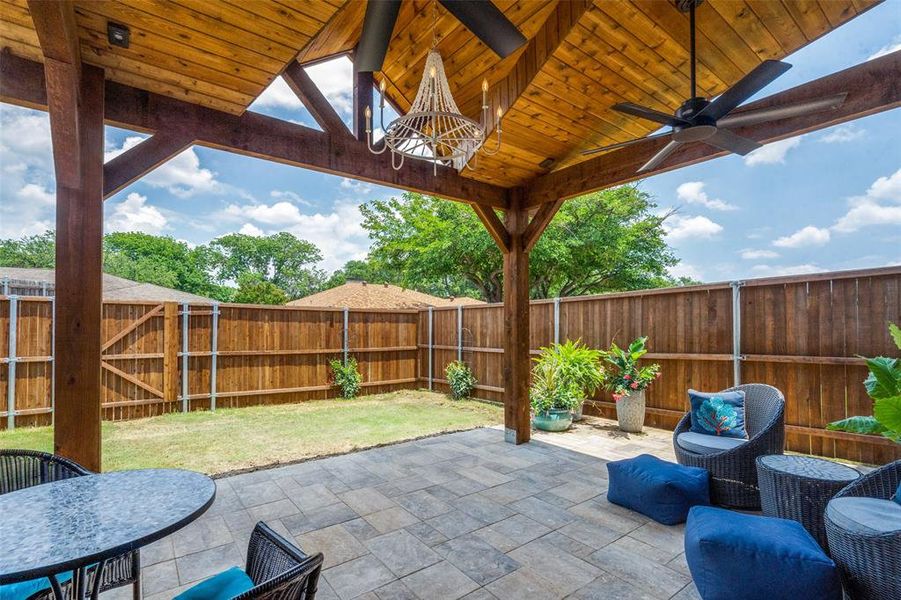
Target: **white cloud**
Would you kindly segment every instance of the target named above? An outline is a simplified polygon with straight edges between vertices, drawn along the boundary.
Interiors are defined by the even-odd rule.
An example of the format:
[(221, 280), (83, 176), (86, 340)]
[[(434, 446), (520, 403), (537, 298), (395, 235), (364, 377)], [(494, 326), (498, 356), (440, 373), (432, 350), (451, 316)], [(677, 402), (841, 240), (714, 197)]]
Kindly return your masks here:
[[(217, 181), (213, 172), (208, 169), (201, 167), (199, 157), (193, 148), (189, 148), (141, 178), (140, 181), (154, 187), (166, 189), (170, 193), (183, 199), (200, 193), (219, 193), (223, 191), (221, 184)], [(130, 136), (125, 138), (121, 147), (116, 147), (105, 152), (104, 159), (108, 161), (139, 144), (147, 138), (140, 136)]]
[(784, 164), (786, 155), (790, 150), (799, 146), (802, 137), (800, 136), (774, 142), (766, 145), (750, 153), (744, 157), (744, 163), (749, 166), (753, 166), (765, 164)]
[(751, 268), (755, 275), (762, 277), (796, 275), (812, 273), (822, 271), (823, 269), (813, 264), (806, 264), (783, 266), (774, 266), (763, 264), (758, 264)]
[(106, 217), (105, 222), (106, 229), (111, 232), (115, 231), (124, 232), (137, 231), (150, 234), (157, 235), (167, 228), (168, 220), (159, 209), (147, 203), (147, 198), (133, 191), (123, 201), (113, 204), (111, 213)]
[(49, 120), (46, 113), (4, 104), (0, 108), (0, 237), (13, 238), (41, 233), (54, 227), (55, 201), (53, 168)]
[(343, 189), (349, 190), (357, 194), (362, 195), (368, 194), (373, 190), (373, 186), (367, 182), (350, 179), (345, 177), (341, 179), (340, 186)]
[(256, 226), (250, 223), (246, 223), (237, 231), (242, 234), (256, 237), (260, 237), (264, 235), (263, 230)]
[(847, 213), (838, 219), (832, 227), (836, 232), (849, 233), (871, 225), (901, 225), (901, 168), (891, 175), (878, 178), (870, 187), (863, 196), (857, 196), (849, 199), (850, 208)]
[(747, 260), (755, 260), (773, 258), (777, 258), (780, 256), (777, 252), (770, 250), (762, 250), (746, 249), (741, 251), (741, 258)]
[(678, 186), (676, 193), (679, 200), (692, 204), (698, 204), (714, 210), (726, 211), (737, 210), (737, 207), (718, 199), (711, 199), (704, 190), (706, 183), (697, 181), (686, 182)]
[(249, 108), (252, 110), (256, 108), (280, 108), (292, 110), (303, 108), (303, 104), (298, 97), (281, 76), (277, 76), (270, 84), (254, 101)]
[[(322, 93), (341, 116), (347, 118), (352, 115), (353, 95), (353, 63), (345, 56), (327, 61), (305, 68), (307, 73)], [(250, 106), (251, 110), (262, 108), (278, 108), (292, 110), (304, 108), (302, 103), (281, 76), (275, 78), (272, 82)]]
[(669, 268), (668, 271), (671, 276), (675, 278), (684, 277), (688, 277), (695, 280), (704, 281), (704, 275), (700, 269), (683, 261), (674, 266)]
[(25, 184), (16, 194), (19, 200), (28, 204), (36, 204), (51, 207), (55, 205), (55, 192), (51, 192), (47, 190), (42, 186), (34, 183)]
[(276, 200), (285, 200), (297, 204), (308, 206), (312, 206), (314, 204), (302, 198), (295, 192), (288, 190), (272, 190), (270, 193), (270, 197)]
[(829, 242), (831, 237), (829, 230), (826, 228), (820, 228), (813, 226), (807, 226), (790, 235), (777, 238), (773, 243), (774, 246), (788, 248), (795, 248), (815, 246), (822, 246)]
[(838, 126), (824, 134), (819, 140), (824, 143), (845, 143), (857, 140), (862, 138), (866, 135), (866, 131), (858, 128), (852, 123)]
[(663, 226), (669, 243), (675, 244), (685, 240), (696, 239), (709, 239), (722, 231), (724, 227), (704, 216), (685, 216), (673, 214), (664, 221)]
[(867, 60), (872, 60), (892, 53), (901, 49), (901, 35), (896, 35), (891, 42), (885, 45), (867, 58)]

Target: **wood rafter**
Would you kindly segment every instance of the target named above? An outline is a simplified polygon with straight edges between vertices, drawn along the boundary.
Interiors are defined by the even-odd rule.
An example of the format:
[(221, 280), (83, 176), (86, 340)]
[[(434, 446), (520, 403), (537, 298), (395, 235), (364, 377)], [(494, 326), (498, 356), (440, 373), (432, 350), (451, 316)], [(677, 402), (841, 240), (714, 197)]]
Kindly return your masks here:
[(511, 242), (510, 235), (503, 221), (500, 219), (492, 208), (477, 205), (473, 205), (473, 208), (479, 218), (502, 252), (509, 252), (511, 247)]
[(318, 88), (302, 66), (297, 61), (292, 61), (285, 70), (282, 75), (287, 84), (291, 88), (324, 131), (338, 135), (350, 136), (350, 132), (341, 118)]
[(534, 247), (547, 227), (562, 205), (564, 201), (562, 198), (555, 201), (543, 204), (531, 219), (523, 234), (523, 243), (526, 252), (530, 252)]
[[(152, 132), (179, 129), (193, 133), (197, 144), (204, 146), (417, 192), (468, 203), (479, 203), (502, 209), (507, 208), (507, 189), (462, 177), (454, 169), (439, 166), (437, 175), (433, 175), (432, 164), (419, 161), (408, 161), (400, 171), (392, 169), (390, 155), (373, 156), (362, 143), (249, 111), (240, 116), (178, 100), (109, 81), (106, 87), (105, 118), (108, 123), (142, 132)], [(47, 93), (41, 64), (3, 52), (0, 56), (0, 75), (4, 84), (0, 94), (0, 100), (42, 109), (47, 108)]]
[[(772, 142), (828, 127), (901, 106), (901, 50), (889, 54), (751, 103), (732, 114), (843, 93), (848, 93), (844, 103), (836, 109), (798, 117), (734, 129), (737, 134), (766, 143)], [(645, 141), (620, 150), (610, 152), (537, 178), (527, 188), (526, 206), (530, 207), (611, 187), (729, 154), (702, 143), (685, 144), (657, 169), (639, 174), (636, 170), (665, 145), (670, 140), (664, 137)]]
[(159, 132), (104, 164), (104, 199), (108, 198), (151, 171), (155, 169), (191, 146), (194, 142), (193, 136), (187, 131), (160, 131)]

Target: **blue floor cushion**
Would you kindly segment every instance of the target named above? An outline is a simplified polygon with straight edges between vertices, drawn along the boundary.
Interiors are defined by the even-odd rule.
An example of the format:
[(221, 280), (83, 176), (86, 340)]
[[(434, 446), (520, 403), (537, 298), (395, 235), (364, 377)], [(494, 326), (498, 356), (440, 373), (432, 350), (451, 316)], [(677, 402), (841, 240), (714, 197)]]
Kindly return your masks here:
[(901, 532), (901, 505), (893, 501), (866, 497), (842, 497), (831, 500), (827, 506), (826, 513), (831, 521), (843, 529), (863, 535), (874, 535)]
[(841, 600), (842, 594), (837, 567), (800, 523), (795, 521), (740, 513), (713, 507), (697, 507), (690, 510), (685, 531), (685, 557), (699, 594), (705, 600)]
[[(51, 586), (49, 579), (45, 577), (35, 579), (6, 585), (0, 585), (0, 600), (25, 600), (40, 591), (49, 589)], [(57, 580), (61, 585), (71, 579), (71, 571), (57, 576)]]
[(607, 463), (609, 483), (607, 497), (610, 502), (620, 505), (645, 515), (663, 524), (672, 525), (684, 522), (691, 507), (697, 505), (709, 505), (709, 475), (706, 469), (684, 466), (668, 462), (647, 454), (643, 454), (633, 458)]
[(250, 577), (241, 569), (237, 567), (232, 567), (190, 588), (177, 596), (173, 600), (226, 600), (234, 597), (253, 588), (254, 584)]
[(704, 455), (717, 453), (732, 449), (741, 445), (747, 443), (747, 439), (731, 437), (725, 437), (702, 434), (689, 431), (679, 434), (676, 440), (678, 445), (682, 448), (690, 452)]

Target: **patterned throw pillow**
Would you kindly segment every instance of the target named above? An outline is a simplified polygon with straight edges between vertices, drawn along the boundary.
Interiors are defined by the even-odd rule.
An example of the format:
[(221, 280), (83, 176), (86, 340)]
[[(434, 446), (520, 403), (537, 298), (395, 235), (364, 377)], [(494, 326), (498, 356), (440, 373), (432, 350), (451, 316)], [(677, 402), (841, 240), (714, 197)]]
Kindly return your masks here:
[(748, 435), (745, 429), (745, 391), (738, 391), (707, 393), (690, 390), (688, 392), (691, 405), (691, 431), (696, 433), (726, 437), (747, 439)]

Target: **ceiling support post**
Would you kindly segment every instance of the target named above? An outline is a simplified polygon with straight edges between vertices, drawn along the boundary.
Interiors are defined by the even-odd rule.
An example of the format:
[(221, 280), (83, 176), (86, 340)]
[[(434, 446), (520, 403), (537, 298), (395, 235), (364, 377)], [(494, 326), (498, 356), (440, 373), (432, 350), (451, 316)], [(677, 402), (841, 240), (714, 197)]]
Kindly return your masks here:
[(359, 141), (366, 141), (366, 124), (365, 111), (367, 107), (372, 111), (373, 101), (373, 89), (374, 81), (372, 72), (354, 72), (353, 77), (353, 133), (355, 138)]

